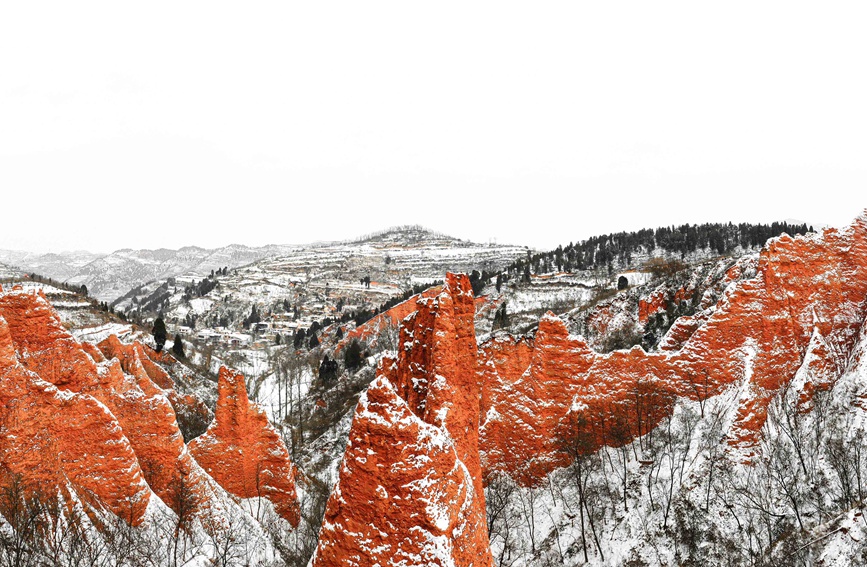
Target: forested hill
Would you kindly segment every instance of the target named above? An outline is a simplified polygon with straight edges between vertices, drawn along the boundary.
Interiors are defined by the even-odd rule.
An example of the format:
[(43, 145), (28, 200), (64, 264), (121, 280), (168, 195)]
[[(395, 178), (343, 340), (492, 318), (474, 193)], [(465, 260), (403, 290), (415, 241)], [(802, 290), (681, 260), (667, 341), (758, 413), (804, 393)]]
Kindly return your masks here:
[(769, 225), (744, 223), (734, 224), (730, 222), (675, 226), (599, 235), (546, 252), (534, 254), (516, 261), (508, 267), (508, 271), (517, 275), (522, 274), (528, 266), (535, 273), (570, 272), (603, 268), (622, 268), (632, 266), (636, 256), (658, 255), (679, 256), (683, 258), (692, 253), (703, 251), (713, 254), (724, 255), (735, 251), (759, 248), (770, 238), (786, 233), (792, 235), (813, 232), (813, 227), (805, 224), (790, 224), (786, 222), (775, 222)]

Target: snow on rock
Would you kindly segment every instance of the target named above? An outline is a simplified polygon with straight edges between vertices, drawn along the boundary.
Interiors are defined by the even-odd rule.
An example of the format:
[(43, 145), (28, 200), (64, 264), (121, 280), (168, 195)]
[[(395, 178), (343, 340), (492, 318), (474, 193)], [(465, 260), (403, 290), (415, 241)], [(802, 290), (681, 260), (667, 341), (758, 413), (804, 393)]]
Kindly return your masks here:
[[(61, 494), (66, 501), (78, 495), (96, 500), (110, 510), (137, 525), (142, 519), (152, 494), (131, 443), (113, 413), (93, 395), (99, 387), (96, 366), (86, 353), (76, 347), (74, 341), (63, 336), (62, 328), (45, 300), (36, 294), (13, 292), (0, 295), (0, 421), (4, 424), (0, 444), (0, 471), (22, 477), (25, 487), (48, 494)], [(75, 380), (76, 387), (68, 388), (70, 380)], [(88, 388), (78, 388), (77, 384), (87, 384)]]
[(136, 527), (147, 521), (147, 513), (167, 505), (176, 515), (182, 507), (205, 524), (225, 524), (229, 516), (240, 518), (246, 534), (261, 534), (261, 530), (191, 456), (180, 431), (169, 396), (156, 382), (170, 387), (172, 381), (152, 359), (161, 357), (139, 344), (123, 345), (113, 336), (96, 347), (79, 343), (65, 328), (43, 294), (21, 290), (0, 293), (0, 421), (4, 429), (0, 441), (0, 476), (19, 474), (25, 487), (46, 496), (58, 495), (63, 501), (79, 501), (88, 504), (87, 510), (107, 509)]
[(219, 374), (218, 397), (214, 420), (204, 434), (190, 442), (189, 448), (194, 457), (217, 482), (230, 493), (241, 498), (263, 497), (271, 501), (279, 515), (297, 527), (300, 517), (295, 481), (296, 473), (283, 440), (269, 422), (265, 413), (257, 406), (249, 401), (243, 376), (222, 367)]
[(476, 369), (476, 346), (473, 322), (475, 305), (468, 277), (448, 274), (445, 285), (438, 296), (418, 299), (417, 312), (402, 323), (397, 359), (383, 359), (378, 375), (357, 406), (337, 485), (328, 501), (318, 547), (311, 564), (315, 566), (462, 565), (488, 566), (492, 564), (485, 521), (485, 505), (478, 445), (480, 391)]
[[(701, 401), (722, 392), (727, 386), (744, 381), (744, 388), (728, 440), (748, 461), (757, 442), (772, 398), (808, 361), (814, 377), (805, 388), (829, 387), (828, 368), (839, 375), (839, 362), (851, 352), (867, 312), (867, 216), (861, 216), (846, 230), (825, 229), (824, 234), (793, 238), (784, 235), (769, 242), (759, 256), (754, 277), (734, 281), (750, 268), (739, 264), (726, 275), (729, 282), (720, 301), (702, 314), (701, 320), (686, 318), (671, 329), (659, 352), (647, 353), (639, 347), (605, 354), (594, 352), (581, 337), (570, 336), (564, 323), (551, 313), (542, 319), (533, 344), (494, 338), (479, 347), (483, 393), (481, 449), (487, 469), (506, 473), (525, 485), (533, 485), (549, 472), (570, 462), (568, 451), (562, 451), (562, 438), (574, 438), (576, 426), (586, 433), (584, 452), (606, 445), (619, 446), (652, 430), (670, 412), (678, 396)], [(659, 308), (652, 298), (639, 313), (653, 313)], [(690, 299), (691, 288), (685, 287), (679, 299)]]

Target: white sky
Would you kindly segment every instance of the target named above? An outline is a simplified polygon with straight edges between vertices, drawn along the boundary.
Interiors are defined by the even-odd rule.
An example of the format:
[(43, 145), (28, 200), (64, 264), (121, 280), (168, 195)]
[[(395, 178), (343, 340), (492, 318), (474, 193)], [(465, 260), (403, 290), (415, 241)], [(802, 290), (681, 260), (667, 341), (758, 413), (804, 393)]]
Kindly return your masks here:
[(43, 250), (141, 248), (306, 242), (347, 238), (399, 224), (419, 224), (463, 238), (549, 248), (600, 233), (685, 222), (801, 220), (846, 225), (867, 203), (867, 4), (824, 2), (622, 2), (344, 2), (156, 2), (111, 2), (2, 2), (0, 22), (0, 248)]

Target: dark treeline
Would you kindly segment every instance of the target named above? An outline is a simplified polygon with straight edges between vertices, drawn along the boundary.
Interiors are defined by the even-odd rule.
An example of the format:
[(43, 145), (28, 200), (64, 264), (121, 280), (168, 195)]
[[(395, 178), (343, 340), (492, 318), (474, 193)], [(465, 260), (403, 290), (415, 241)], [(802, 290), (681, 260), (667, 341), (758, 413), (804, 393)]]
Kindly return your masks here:
[(23, 278), (15, 277), (4, 280), (5, 283), (12, 284), (20, 283), (25, 280), (29, 280), (35, 282), (47, 284), (53, 287), (74, 293), (83, 297), (88, 297), (88, 291), (86, 285), (76, 285), (55, 280), (52, 278), (35, 273), (29, 273)]
[(657, 248), (670, 255), (679, 255), (683, 259), (687, 254), (701, 250), (710, 250), (720, 255), (728, 254), (739, 247), (744, 249), (761, 247), (768, 239), (786, 233), (792, 235), (813, 232), (813, 227), (803, 224), (791, 224), (784, 222), (775, 222), (769, 225), (744, 223), (736, 224), (711, 223), (698, 225), (684, 225), (600, 235), (547, 252), (531, 255), (515, 261), (507, 268), (507, 272), (517, 277), (523, 276), (531, 270), (535, 273), (570, 272), (632, 265), (633, 254), (648, 253)]

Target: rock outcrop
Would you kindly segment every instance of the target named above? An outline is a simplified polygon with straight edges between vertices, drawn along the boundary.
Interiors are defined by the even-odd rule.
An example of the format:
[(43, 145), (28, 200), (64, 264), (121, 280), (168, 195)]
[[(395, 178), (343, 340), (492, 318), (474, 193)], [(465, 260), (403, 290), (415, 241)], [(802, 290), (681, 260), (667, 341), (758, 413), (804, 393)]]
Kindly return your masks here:
[(692, 302), (692, 316), (678, 318), (653, 354), (639, 347), (603, 354), (593, 350), (583, 338), (570, 334), (564, 322), (550, 312), (540, 322), (534, 337), (518, 338), (498, 333), (477, 349), (474, 338), (472, 294), (466, 279), (450, 275), (440, 295), (417, 300), (417, 311), (402, 322), (397, 359), (382, 359), (378, 377), (358, 404), (338, 483), (329, 501), (314, 565), (489, 564), (490, 556), (484, 536), (484, 504), (481, 480), (493, 473), (507, 474), (525, 486), (538, 485), (548, 473), (603, 445), (621, 446), (652, 432), (672, 412), (678, 396), (702, 401), (731, 387), (740, 389), (739, 407), (727, 437), (730, 449), (749, 462), (773, 396), (797, 375), (804, 405), (816, 389), (832, 387), (867, 315), (867, 215), (846, 230), (795, 238), (784, 236), (770, 241), (758, 257), (719, 263), (697, 280), (695, 276), (672, 293), (660, 291), (635, 304), (638, 324), (685, 301)]
[[(178, 403), (197, 404), (169, 389), (173, 381), (140, 343), (123, 344), (113, 336), (96, 346), (80, 344), (69, 334), (43, 295), (14, 289), (0, 295), (0, 430), (0, 477), (18, 476), (28, 489), (50, 498), (60, 495), (65, 503), (90, 503), (90, 510), (106, 508), (135, 526), (141, 523), (151, 505), (161, 506), (160, 501), (177, 513), (191, 513), (205, 520), (226, 518), (226, 514), (243, 514), (216, 481), (203, 470), (187, 449), (170, 399), (173, 395)], [(268, 455), (257, 455), (260, 460), (270, 463), (284, 446), (272, 429)], [(288, 496), (281, 499), (278, 510), (290, 506)]]
[(3, 434), (0, 438), (0, 470), (6, 475), (18, 475), (27, 489), (46, 496), (61, 495), (66, 502), (80, 501), (105, 507), (135, 525), (141, 522), (152, 495), (134, 448), (113, 413), (101, 399), (100, 377), (95, 364), (65, 332), (45, 299), (22, 291), (13, 291), (0, 296), (0, 422)]
[[(829, 229), (820, 235), (792, 238), (787, 235), (771, 240), (760, 254), (754, 277), (740, 279), (750, 266), (737, 264), (726, 275), (728, 286), (718, 303), (703, 302), (700, 314), (676, 322), (656, 353), (646, 353), (641, 347), (604, 354), (593, 352), (582, 338), (569, 335), (564, 324), (550, 313), (541, 322), (533, 344), (497, 339), (480, 346), (483, 393), (481, 448), (487, 468), (509, 474), (526, 484), (535, 484), (548, 472), (569, 462), (571, 453), (593, 451), (603, 444), (619, 446), (651, 431), (670, 410), (676, 396), (702, 400), (736, 384), (741, 388), (740, 404), (728, 441), (748, 461), (766, 418), (769, 401), (805, 364), (810, 369), (807, 389), (828, 386), (850, 352), (867, 313), (867, 215), (863, 215), (844, 231)], [(644, 307), (651, 314), (655, 302), (650, 300)], [(527, 366), (513, 362), (529, 358)]]
[(416, 313), (405, 320), (401, 329), (397, 360), (383, 359), (378, 376), (358, 403), (337, 485), (329, 499), (313, 566), (433, 565), (482, 566), (492, 565), (485, 520), (485, 507), (478, 442), (480, 389), (473, 321), (474, 301), (468, 278), (449, 274), (444, 288), (436, 297), (418, 299)]
[(222, 367), (219, 374), (218, 397), (214, 420), (206, 432), (192, 441), (188, 447), (198, 463), (224, 488), (230, 493), (241, 498), (263, 497), (272, 502), (277, 513), (296, 527), (300, 519), (295, 480), (296, 474), (284, 442), (269, 422), (264, 412), (249, 401), (243, 376)]

